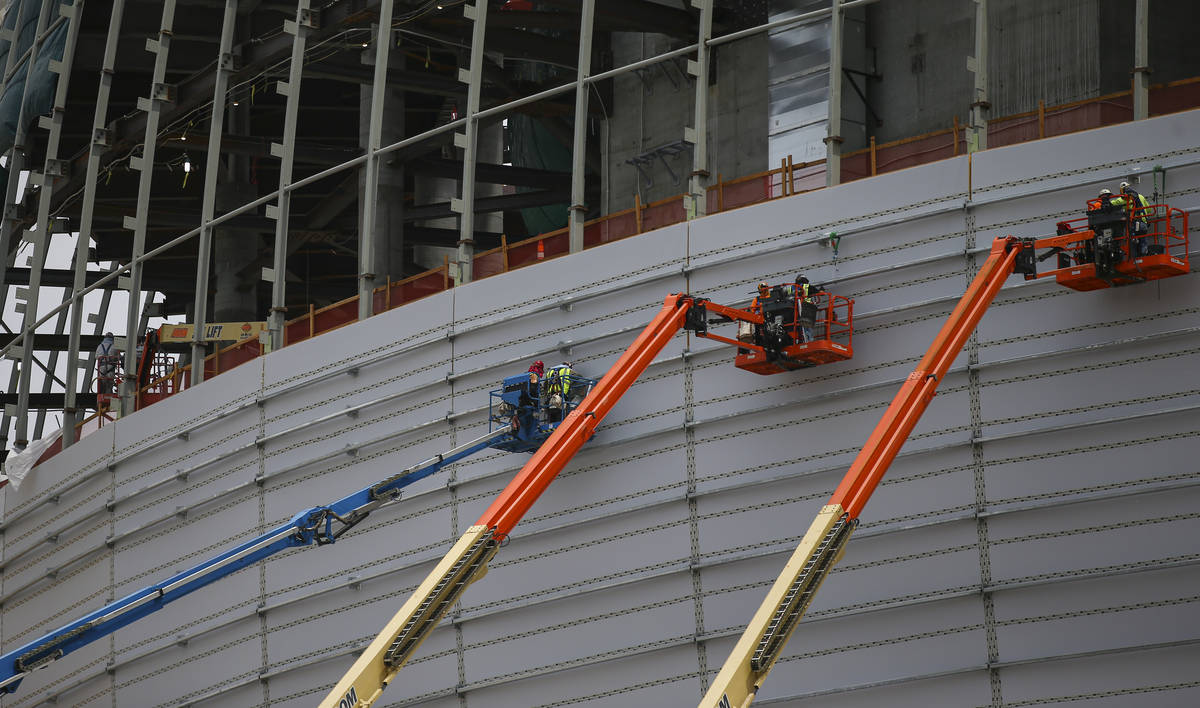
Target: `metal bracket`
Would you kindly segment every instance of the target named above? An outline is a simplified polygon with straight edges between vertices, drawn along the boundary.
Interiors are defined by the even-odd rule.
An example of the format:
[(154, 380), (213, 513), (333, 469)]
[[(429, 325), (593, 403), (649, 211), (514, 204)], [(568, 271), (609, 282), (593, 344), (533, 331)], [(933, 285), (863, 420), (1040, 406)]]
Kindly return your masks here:
[(52, 177), (68, 177), (70, 172), (70, 161), (61, 159), (47, 159), (45, 166), (46, 171), (45, 174)]
[(651, 188), (655, 184), (652, 177), (645, 167), (653, 163), (656, 159), (660, 161), (669, 174), (674, 185), (680, 184), (681, 176), (675, 172), (667, 161), (667, 157), (677, 158), (680, 153), (684, 152), (691, 144), (688, 140), (684, 139), (661, 145), (642, 154), (626, 160), (626, 164), (633, 164), (643, 179), (646, 188)]
[(176, 98), (176, 85), (163, 82), (157, 82), (152, 85), (151, 99), (166, 102), (174, 102)]

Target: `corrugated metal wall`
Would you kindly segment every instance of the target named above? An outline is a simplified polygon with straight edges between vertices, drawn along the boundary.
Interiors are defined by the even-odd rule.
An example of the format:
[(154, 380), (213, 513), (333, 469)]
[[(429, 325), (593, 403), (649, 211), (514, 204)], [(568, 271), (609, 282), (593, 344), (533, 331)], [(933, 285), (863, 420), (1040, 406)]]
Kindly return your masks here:
[[(1036, 109), (1039, 99), (1047, 105), (1057, 105), (1100, 96), (1100, 51), (1099, 12), (1097, 0), (1057, 0), (1047, 3), (1032, 3), (1010, 0), (997, 3), (990, 9), (992, 32), (989, 38), (989, 51), (992, 70), (989, 89), (993, 116), (1011, 115)], [(1132, 34), (1132, 7), (1130, 7), (1129, 30)]]
[[(829, 89), (830, 39), (830, 19), (771, 32), (768, 36), (768, 118), (769, 164), (773, 166), (790, 154), (796, 162), (823, 160), (826, 153), (823, 141), (827, 134)], [(769, 18), (772, 22), (816, 10), (827, 4), (819, 0), (803, 0), (796, 2), (773, 2)]]
[[(490, 569), (383, 696), (381, 706), (693, 706), (793, 547), (965, 287), (993, 236), (1046, 234), (1104, 184), (1157, 165), (1167, 168), (1169, 201), (1196, 208), (1200, 191), (1200, 115), (1192, 112), (991, 151), (912, 169), (718, 215), (471, 284), (258, 359), (95, 434), (35, 471), (19, 492), (5, 491), (1, 635), (5, 649), (269, 528), (483, 432), (488, 389), (535, 358), (569, 357), (585, 375), (603, 373), (672, 291), (686, 290), (726, 302), (744, 300), (758, 279), (783, 280), (800, 271), (856, 299), (855, 360), (788, 375), (759, 377), (734, 369), (729, 350), (679, 335), (515, 532)], [(1013, 277), (998, 298), (863, 517), (864, 523), (755, 703), (766, 706), (1196, 705), (1200, 643), (1199, 455), (1200, 280), (1194, 274), (1148, 285), (1086, 294)], [(330, 547), (296, 550), (259, 564), (34, 674), (3, 705), (313, 705), (525, 459), (490, 451), (429, 479)], [(843, 235), (837, 256), (818, 239), (831, 230)]]

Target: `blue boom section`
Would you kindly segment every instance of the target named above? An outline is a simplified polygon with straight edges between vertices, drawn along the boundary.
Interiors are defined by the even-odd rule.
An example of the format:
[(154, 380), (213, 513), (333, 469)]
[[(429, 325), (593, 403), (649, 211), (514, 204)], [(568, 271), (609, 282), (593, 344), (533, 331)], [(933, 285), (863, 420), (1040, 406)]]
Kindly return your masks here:
[(13, 693), (25, 675), (162, 608), (166, 604), (272, 555), (292, 547), (330, 544), (380, 506), (398, 500), (403, 488), (435, 473), (444, 467), (510, 437), (508, 430), (493, 430), (488, 434), (417, 464), (399, 473), (326, 506), (308, 509), (297, 514), (286, 524), (160, 583), (144, 588), (41, 637), (0, 657), (0, 693)]

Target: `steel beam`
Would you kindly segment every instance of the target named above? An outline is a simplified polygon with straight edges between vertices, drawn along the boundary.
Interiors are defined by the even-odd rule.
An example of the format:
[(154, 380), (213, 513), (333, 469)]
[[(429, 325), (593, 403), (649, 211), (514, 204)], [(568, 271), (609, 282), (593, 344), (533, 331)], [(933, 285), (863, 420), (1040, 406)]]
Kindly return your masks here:
[[(3, 217), (0, 221), (0, 262), (6, 269), (13, 264), (10, 254), (11, 235), (16, 222), (9, 219), (9, 204), (14, 203), (17, 180), (13, 178), (11, 168), (15, 167), (15, 162), (9, 162), (10, 171), (6, 186), (6, 193), (3, 210)], [(16, 50), (19, 37), (17, 33), (23, 24), (24, 3), (18, 3), (15, 13), (10, 13), (14, 18), (14, 24), (8, 39), (9, 47), (3, 76), (0, 76), (0, 94), (7, 84), (7, 78), (11, 75), (19, 54)], [(6, 407), (0, 421), (0, 440), (6, 448), (12, 419)], [(6, 390), (11, 391), (17, 390), (20, 376), (20, 367), (15, 361), (11, 368), (9, 384)], [(0, 311), (7, 301), (8, 288), (5, 279), (6, 273), (0, 273)]]
[(693, 167), (689, 180), (689, 191), (686, 208), (688, 219), (702, 217), (707, 214), (707, 189), (709, 177), (707, 145), (709, 62), (710, 49), (708, 43), (711, 38), (712, 30), (713, 0), (692, 0), (692, 5), (700, 10), (696, 61), (688, 61), (688, 72), (695, 77), (695, 103), (692, 129), (685, 128), (685, 139), (693, 143)]
[(281, 82), (277, 84), (277, 91), (286, 96), (286, 103), (282, 144), (272, 144), (272, 152), (281, 158), (281, 162), (277, 205), (267, 208), (268, 216), (276, 217), (273, 269), (263, 278), (272, 282), (272, 297), (268, 325), (272, 349), (282, 348), (284, 341), (284, 326), (286, 318), (286, 263), (288, 230), (297, 118), (306, 39), (314, 19), (309, 0), (297, 0), (295, 21), (285, 21), (284, 31), (293, 34), (293, 43), (287, 83)]
[(164, 105), (170, 97), (161, 91), (166, 85), (166, 72), (173, 27), (175, 0), (164, 0), (158, 38), (147, 42), (146, 49), (156, 54), (155, 58), (150, 97), (138, 99), (139, 106), (146, 114), (146, 124), (141, 157), (130, 157), (130, 167), (140, 171), (138, 197), (133, 220), (126, 219), (126, 228), (130, 228), (134, 234), (128, 282), (128, 302), (126, 316), (126, 343), (124, 355), (124, 367), (126, 374), (120, 391), (123, 416), (134, 411), (138, 382), (133, 374), (137, 368), (136, 350), (142, 305), (141, 292), (145, 247), (151, 192), (154, 172), (153, 168), (158, 138), (158, 128)]
[(1133, 72), (1133, 120), (1142, 120), (1149, 117), (1149, 26), (1149, 0), (1136, 0), (1135, 21), (1135, 52)]
[[(841, 160), (841, 146), (844, 140), (841, 134), (842, 122), (841, 102), (842, 98), (844, 11), (841, 0), (832, 0), (831, 16), (827, 136), (824, 140), (826, 147), (826, 186), (833, 186), (840, 183)], [(791, 175), (784, 175), (785, 182)]]
[[(24, 323), (25, 337), (19, 377), (14, 449), (22, 450), (28, 443), (28, 415), (33, 355), (33, 332), (37, 318), (37, 309), (41, 270), (44, 266), (50, 231), (44, 222), (37, 225), (38, 231), (29, 232), (23, 237), (33, 243), (32, 270), (24, 310)], [(33, 70), (49, 18), (50, 11), (58, 3), (42, 3), (34, 40), (26, 59), (26, 74), (19, 111), (15, 140), (8, 164), (9, 170), (9, 184), (14, 187), (24, 166), (25, 143), (29, 133), (24, 125), (28, 119), (28, 99), (33, 79)], [(5, 227), (9, 226), (9, 218), (16, 219), (16, 201), (5, 204)], [(49, 185), (45, 185), (45, 191), (49, 191)], [(10, 189), (14, 196), (17, 190)]]
[(378, 152), (381, 146), (382, 125), (391, 41), (391, 29), (394, 0), (382, 0), (375, 36), (375, 62), (372, 88), (365, 170), (365, 185), (362, 202), (363, 216), (359, 240), (358, 306), (358, 318), (362, 320), (372, 316), (374, 299), (376, 251), (377, 246), (375, 235), (380, 162)]
[[(30, 288), (35, 304), (45, 263), (45, 252), (53, 235), (50, 225), (49, 211), (51, 202), (54, 167), (57, 163), (68, 91), (80, 29), (85, 0), (76, 0), (71, 6), (59, 5), (59, 13), (70, 21), (61, 60), (49, 64), (50, 71), (59, 75), (56, 85), (54, 100), (48, 120), (49, 133), (47, 141), (43, 171), (38, 181), (43, 185), (39, 192), (36, 228), (40, 230), (42, 237), (35, 242), (35, 264), (30, 273)], [(29, 332), (24, 340), (23, 361), (34, 355), (34, 332)], [(37, 440), (42, 435), (46, 410), (39, 409), (33, 437)], [(54, 333), (61, 336), (66, 325), (68, 312), (64, 310), (59, 314)], [(49, 356), (48, 367), (51, 372), (56, 370), (58, 359), (58, 351), (53, 351)], [(68, 353), (68, 370), (75, 370), (78, 360), (77, 351)], [(43, 384), (43, 395), (49, 395), (53, 377), (45, 377)], [(71, 294), (66, 292), (63, 299), (64, 304), (70, 301)], [(39, 117), (42, 126), (46, 127), (47, 117)], [(40, 261), (36, 251), (39, 246), (42, 250)], [(70, 420), (64, 417), (64, 430)]]
[(206, 321), (213, 234), (213, 229), (210, 224), (214, 215), (217, 187), (217, 178), (220, 172), (221, 143), (224, 131), (226, 96), (229, 80), (233, 67), (232, 43), (238, 8), (238, 0), (226, 0), (219, 44), (208, 145), (212, 148), (208, 150), (205, 171), (196, 274), (195, 295), (192, 320), (195, 325), (195, 336), (191, 349), (191, 385), (198, 385), (204, 380), (207, 345), (202, 336)]
[(591, 88), (586, 82), (590, 75), (594, 17), (595, 13), (595, 0), (582, 0), (581, 13), (574, 122), (573, 148), (572, 152), (571, 203), (569, 207), (569, 253), (581, 252), (584, 247), (584, 229), (587, 208), (585, 201), (586, 146), (588, 99)]
[[(80, 293), (86, 286), (89, 241), (92, 231), (94, 208), (101, 154), (106, 138), (107, 113), (125, 0), (113, 0), (110, 10), (108, 30), (102, 64), (99, 73), (99, 85), (95, 106), (85, 181), (81, 216), (74, 263), (74, 282), (72, 290), (71, 323), (69, 328), (68, 365), (66, 376), (66, 395), (64, 412), (63, 447), (68, 447), (76, 441), (76, 426), (80, 421), (76, 397), (77, 382), (80, 354), (80, 337), (83, 325), (84, 300)], [(84, 380), (91, 382), (90, 366)]]
[(976, 6), (975, 43), (974, 56), (968, 58), (968, 70), (974, 73), (973, 100), (970, 107), (970, 118), (967, 137), (968, 145), (968, 153), (987, 149), (987, 135), (990, 106), (988, 98), (988, 19), (987, 0), (975, 0)]
[(455, 135), (455, 144), (463, 149), (463, 175), (461, 183), (461, 198), (451, 201), (451, 209), (459, 215), (460, 238), (458, 243), (456, 284), (468, 283), (473, 279), (474, 235), (475, 166), (478, 144), (480, 95), (482, 82), (486, 22), (488, 5), (487, 0), (476, 0), (475, 4), (463, 6), (465, 18), (474, 21), (469, 69), (459, 69), (458, 79), (468, 85), (468, 97), (465, 116), (465, 134)]
[[(10, 265), (11, 237), (16, 221), (10, 221), (8, 203), (14, 203), (17, 179), (7, 179), (6, 184), (6, 194), (3, 210), (3, 217), (0, 221), (0, 263), (6, 267)], [(17, 44), (19, 37), (17, 33), (23, 22), (24, 3), (18, 3), (15, 12), (10, 12), (14, 17), (14, 28), (4, 30), (8, 34), (8, 50), (3, 75), (0, 75), (0, 94), (2, 94), (17, 62), (19, 55)], [(7, 291), (5, 274), (0, 273), (0, 310), (7, 301)], [(6, 435), (9, 419), (6, 414), (3, 424)], [(11, 168), (15, 166), (9, 163), (9, 176), (12, 176)], [(15, 380), (9, 390), (15, 390)]]

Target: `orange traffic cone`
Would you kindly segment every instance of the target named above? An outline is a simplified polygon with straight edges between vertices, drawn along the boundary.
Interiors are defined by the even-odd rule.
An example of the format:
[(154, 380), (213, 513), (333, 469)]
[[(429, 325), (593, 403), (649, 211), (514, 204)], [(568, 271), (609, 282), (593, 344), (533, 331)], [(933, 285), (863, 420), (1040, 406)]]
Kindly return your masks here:
[(539, 240), (537, 244), (537, 252), (536, 256), (537, 260), (543, 260), (545, 256), (544, 241)]

